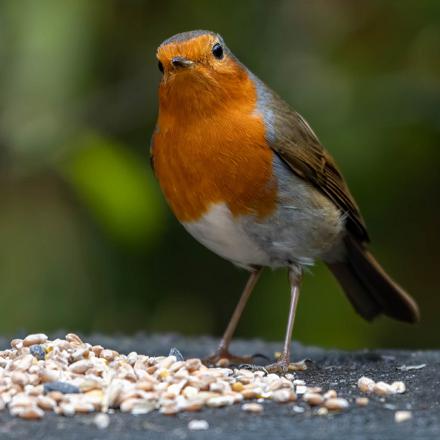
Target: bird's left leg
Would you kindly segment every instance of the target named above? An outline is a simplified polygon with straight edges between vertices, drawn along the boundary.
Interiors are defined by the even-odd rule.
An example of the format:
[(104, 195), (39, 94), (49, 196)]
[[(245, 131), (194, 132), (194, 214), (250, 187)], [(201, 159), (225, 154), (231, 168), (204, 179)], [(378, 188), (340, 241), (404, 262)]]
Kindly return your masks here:
[(249, 356), (245, 357), (235, 356), (229, 352), (229, 346), (243, 311), (252, 292), (264, 268), (260, 267), (252, 271), (231, 318), (225, 332), (215, 353), (203, 361), (206, 365), (216, 365), (220, 359), (227, 359), (233, 363), (239, 364), (252, 362), (253, 357)]
[(266, 371), (273, 373), (286, 373), (288, 370), (290, 362), (290, 351), (292, 334), (299, 295), (299, 291), (302, 278), (302, 269), (289, 269), (289, 280), (291, 288), (291, 295), (288, 319), (284, 343), (283, 351), (279, 359), (274, 363), (266, 366)]

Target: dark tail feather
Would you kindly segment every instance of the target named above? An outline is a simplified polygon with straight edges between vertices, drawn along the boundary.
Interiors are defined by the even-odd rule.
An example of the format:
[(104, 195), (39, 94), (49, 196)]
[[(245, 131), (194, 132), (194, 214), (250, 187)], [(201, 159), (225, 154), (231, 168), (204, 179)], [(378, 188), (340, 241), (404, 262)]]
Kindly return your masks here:
[(347, 256), (346, 262), (327, 264), (341, 285), (352, 304), (358, 313), (369, 321), (381, 313), (398, 320), (413, 323), (419, 321), (419, 311), (416, 302), (399, 286), (388, 276), (372, 255), (364, 246), (348, 235), (346, 239)]

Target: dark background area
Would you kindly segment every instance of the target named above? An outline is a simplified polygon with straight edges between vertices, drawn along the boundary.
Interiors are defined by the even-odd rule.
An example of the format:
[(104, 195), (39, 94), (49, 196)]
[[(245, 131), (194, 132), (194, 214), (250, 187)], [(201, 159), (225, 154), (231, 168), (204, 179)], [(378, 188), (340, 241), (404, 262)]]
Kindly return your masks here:
[[(319, 263), (305, 278), (294, 337), (305, 343), (346, 348), (365, 347), (438, 347), (439, 270), (440, 108), (440, 5), (439, 1), (381, 1), (355, 2), (348, 0), (204, 2), (112, 0), (100, 1), (13, 0), (0, 2), (0, 333), (12, 334), (20, 329), (50, 332), (61, 327), (88, 332), (178, 331), (187, 334), (220, 334), (239, 296), (246, 274), (206, 250), (185, 233), (169, 211), (149, 167), (148, 147), (157, 112), (157, 88), (160, 77), (154, 52), (162, 40), (178, 32), (199, 28), (219, 31), (238, 58), (303, 114), (341, 166), (369, 227), (374, 252), (390, 273), (415, 296), (421, 307), (422, 323), (413, 327), (382, 319), (372, 324), (364, 323), (353, 311), (328, 271)], [(280, 339), (284, 331), (289, 296), (286, 273), (267, 271), (257, 288), (238, 330), (241, 336)]]

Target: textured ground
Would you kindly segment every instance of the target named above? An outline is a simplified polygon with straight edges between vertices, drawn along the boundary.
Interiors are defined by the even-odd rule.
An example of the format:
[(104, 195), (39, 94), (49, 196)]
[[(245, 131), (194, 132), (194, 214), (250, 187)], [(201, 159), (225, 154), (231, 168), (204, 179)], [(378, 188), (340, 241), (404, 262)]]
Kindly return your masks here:
[[(264, 415), (245, 414), (238, 405), (222, 409), (203, 410), (199, 413), (185, 413), (174, 416), (166, 416), (156, 413), (138, 416), (117, 413), (110, 416), (110, 427), (100, 431), (93, 423), (93, 416), (78, 416), (68, 418), (50, 415), (37, 422), (22, 421), (11, 417), (4, 411), (0, 413), (0, 439), (90, 440), (94, 439), (119, 440), (156, 439), (193, 439), (225, 440), (278, 438), (283, 439), (347, 439), (351, 440), (370, 439), (440, 439), (440, 351), (364, 351), (352, 352), (332, 351), (294, 345), (294, 360), (308, 358), (313, 362), (306, 372), (297, 373), (298, 379), (304, 379), (309, 386), (313, 385), (336, 389), (342, 397), (359, 396), (356, 385), (359, 377), (366, 375), (376, 380), (393, 381), (402, 380), (406, 383), (408, 391), (402, 395), (395, 395), (384, 399), (372, 397), (368, 406), (362, 409), (351, 404), (350, 409), (339, 414), (319, 416), (305, 404), (298, 403), (306, 409), (302, 414), (292, 411), (293, 404), (264, 403)], [(132, 337), (95, 335), (84, 339), (90, 342), (98, 343), (121, 352), (135, 351), (148, 354), (166, 355), (171, 347), (177, 347), (185, 357), (206, 356), (217, 343), (209, 338), (185, 338), (171, 335), (153, 336), (140, 335)], [(238, 341), (234, 346), (234, 352), (247, 354), (262, 353), (270, 357), (281, 345), (259, 341)], [(189, 431), (187, 425), (192, 418), (208, 420), (210, 428), (206, 431)], [(411, 420), (398, 424), (394, 421), (395, 410), (412, 410), (413, 416)], [(403, 371), (398, 367), (425, 364), (425, 368)], [(7, 340), (0, 338), (0, 349), (7, 348)]]

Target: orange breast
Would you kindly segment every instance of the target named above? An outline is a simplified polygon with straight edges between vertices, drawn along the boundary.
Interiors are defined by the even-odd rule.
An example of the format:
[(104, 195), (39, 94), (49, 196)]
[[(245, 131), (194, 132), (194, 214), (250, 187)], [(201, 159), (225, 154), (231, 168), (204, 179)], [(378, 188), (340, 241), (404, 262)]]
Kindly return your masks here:
[(199, 118), (186, 117), (184, 112), (180, 112), (178, 118), (174, 112), (161, 111), (153, 141), (153, 156), (155, 172), (166, 198), (177, 218), (182, 222), (196, 221), (207, 212), (213, 204), (222, 202), (227, 205), (234, 216), (252, 214), (262, 218), (272, 213), (275, 208), (277, 188), (272, 169), (273, 152), (266, 143), (264, 123), (260, 115), (255, 113), (256, 93), (254, 85), (249, 80), (242, 98), (235, 105), (213, 109), (212, 113)]

